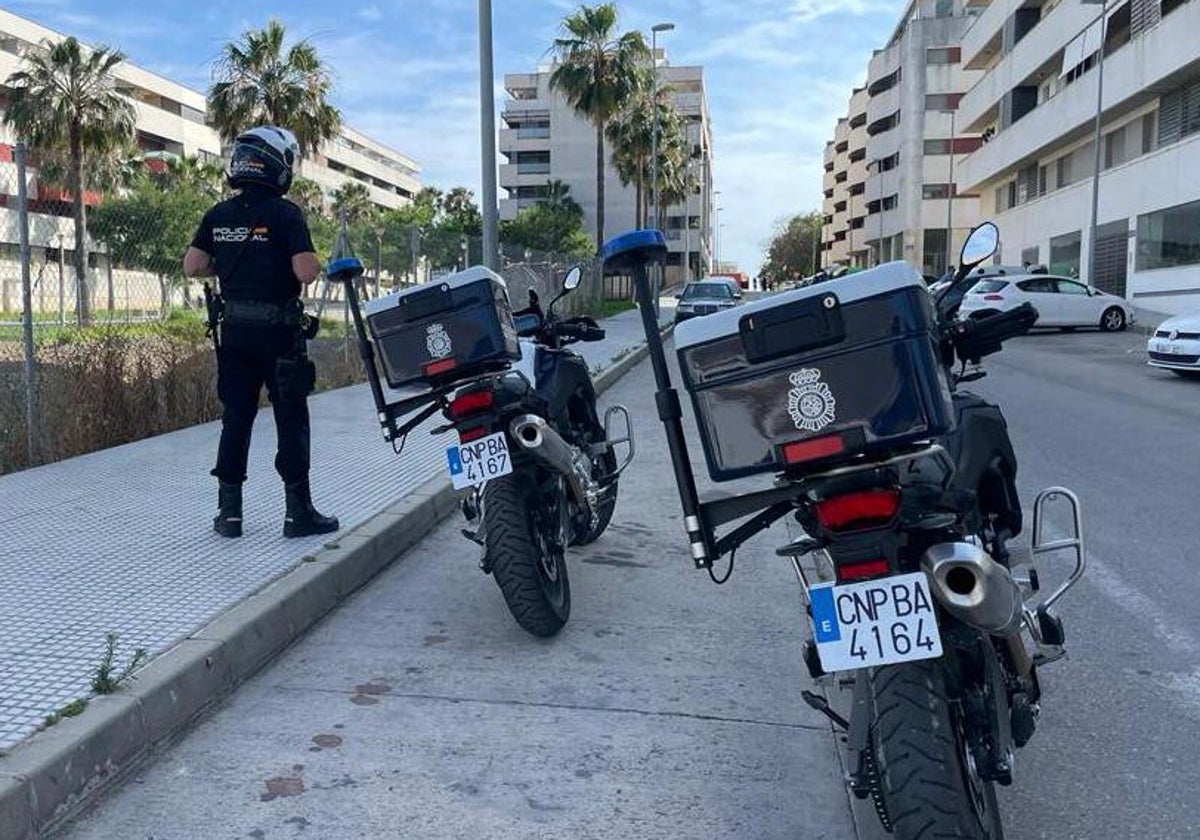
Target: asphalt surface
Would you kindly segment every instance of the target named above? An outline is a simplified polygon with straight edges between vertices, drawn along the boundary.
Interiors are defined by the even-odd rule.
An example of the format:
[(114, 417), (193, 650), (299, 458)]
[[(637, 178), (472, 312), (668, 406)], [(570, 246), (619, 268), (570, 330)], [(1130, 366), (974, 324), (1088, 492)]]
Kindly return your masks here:
[[(831, 731), (798, 698), (809, 683), (797, 656), (805, 630), (792, 573), (772, 550), (788, 538), (782, 525), (743, 548), (731, 584), (716, 589), (686, 561), (661, 433), (653, 423), (649, 369), (645, 363), (607, 397), (631, 405), (641, 437), (638, 459), (625, 478), (613, 528), (594, 548), (577, 552), (571, 566), (574, 615), (561, 637), (545, 644), (524, 636), (508, 617), (493, 583), (474, 570), (475, 557), (450, 524), (332, 617), (130, 785), (74, 826), (71, 838), (310, 837), (462, 837), (877, 838), (870, 813), (848, 805)], [(1200, 836), (1194, 789), (1200, 776), (1200, 577), (1195, 572), (1195, 486), (1200, 477), (1200, 384), (1146, 368), (1143, 336), (1078, 333), (1030, 335), (984, 363), (992, 375), (971, 387), (1004, 406), (1020, 461), (1019, 484), (1027, 507), (1042, 486), (1066, 484), (1082, 496), (1090, 567), (1087, 579), (1061, 603), (1071, 658), (1043, 669), (1043, 712), (1034, 741), (1017, 755), (1015, 786), (1000, 791), (1008, 838), (1175, 840)], [(1056, 582), (1067, 569), (1041, 561), (1043, 582)]]

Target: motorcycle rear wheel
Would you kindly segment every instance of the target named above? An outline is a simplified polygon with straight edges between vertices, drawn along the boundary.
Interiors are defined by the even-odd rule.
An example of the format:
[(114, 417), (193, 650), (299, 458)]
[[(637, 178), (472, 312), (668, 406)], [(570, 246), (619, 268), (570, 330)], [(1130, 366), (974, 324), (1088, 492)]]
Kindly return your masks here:
[(962, 840), (1003, 840), (1003, 831), (993, 782), (981, 780), (975, 769), (957, 711), (948, 698), (942, 666), (936, 659), (876, 669), (870, 673), (874, 719), (872, 733), (884, 802), (897, 840), (925, 840), (929, 838), (958, 838)]
[(596, 525), (592, 526), (589, 517), (582, 515), (577, 516), (574, 523), (571, 544), (575, 546), (589, 545), (597, 540), (605, 532), (611, 521), (615, 511), (618, 489), (618, 481), (614, 478), (609, 485), (605, 483), (606, 478), (616, 471), (616, 456), (609, 450), (594, 460), (593, 478), (605, 488), (604, 496), (598, 504)]
[[(568, 620), (571, 608), (570, 587), (563, 549), (569, 524), (559, 511), (565, 509), (566, 499), (558, 480), (559, 495), (553, 506), (560, 510), (541, 510), (543, 500), (538, 500), (540, 481), (528, 472), (515, 472), (488, 482), (483, 489), (485, 547), (492, 574), (500, 588), (510, 613), (523, 629), (535, 636), (550, 637), (558, 633)], [(553, 517), (558, 535), (547, 533), (552, 525), (547, 519)]]

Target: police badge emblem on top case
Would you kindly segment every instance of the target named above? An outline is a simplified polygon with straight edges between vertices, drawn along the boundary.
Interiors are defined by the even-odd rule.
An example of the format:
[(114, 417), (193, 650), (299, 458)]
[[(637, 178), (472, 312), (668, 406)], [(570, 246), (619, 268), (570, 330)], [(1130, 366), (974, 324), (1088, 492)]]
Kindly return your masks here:
[(836, 401), (828, 384), (821, 381), (821, 371), (814, 369), (802, 369), (791, 374), (788, 380), (795, 386), (788, 394), (788, 410), (795, 425), (799, 429), (811, 432), (820, 431), (836, 420)]
[(450, 356), (453, 351), (452, 340), (442, 324), (436, 323), (427, 327), (427, 349), (430, 356), (435, 359), (440, 359)]

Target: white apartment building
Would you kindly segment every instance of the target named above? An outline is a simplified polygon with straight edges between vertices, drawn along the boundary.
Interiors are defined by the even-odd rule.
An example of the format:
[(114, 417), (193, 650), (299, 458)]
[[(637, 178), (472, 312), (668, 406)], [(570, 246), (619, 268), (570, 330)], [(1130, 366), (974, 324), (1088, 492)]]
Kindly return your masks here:
[(1094, 134), (1101, 42), (1100, 6), (1076, 0), (976, 0), (982, 11), (961, 41), (964, 66), (984, 73), (960, 104), (959, 118), (966, 130), (983, 134), (989, 141), (961, 162), (960, 181), (982, 196), (982, 214), (1000, 225), (1003, 263), (1042, 263), (1056, 273), (1073, 274), (1153, 310), (1171, 313), (1200, 309), (1200, 64), (1200, 0), (1109, 0), (1104, 36), (1103, 90), (1098, 229), (1094, 250), (1091, 241)]
[[(513, 219), (521, 209), (538, 203), (551, 179), (569, 184), (571, 196), (585, 209), (585, 230), (594, 236), (596, 200), (596, 132), (593, 124), (576, 114), (559, 93), (550, 90), (550, 67), (534, 73), (505, 75), (505, 85), (508, 95), (502, 115), (504, 124), (499, 133), (499, 151), (508, 161), (500, 166), (499, 184), (509, 195), (500, 202), (500, 218)], [(670, 66), (661, 48), (656, 59), (660, 83), (672, 87), (677, 108), (685, 119), (692, 152), (692, 166), (700, 187), (687, 203), (667, 208), (663, 225), (669, 248), (667, 282), (681, 281), (686, 251), (690, 277), (712, 274), (714, 256), (712, 134), (702, 66)], [(605, 237), (636, 227), (636, 189), (622, 185), (609, 156), (605, 184)]]
[[(194, 156), (220, 162), (223, 149), (217, 132), (206, 123), (206, 96), (125, 61), (116, 68), (119, 88), (132, 101), (136, 114), (136, 142), (143, 151)], [(347, 127), (338, 139), (325, 145), (317, 154), (302, 161), (300, 174), (317, 182), (329, 195), (342, 184), (352, 180), (369, 186), (373, 201), (384, 207), (398, 207), (408, 202), (422, 187), (420, 167), (410, 158)], [(31, 239), (36, 254), (51, 246), (63, 244), (69, 253), (73, 248), (74, 229), (66, 193), (38, 182), (35, 169), (30, 172), (28, 194), (34, 210)], [(59, 41), (66, 36), (0, 8), (0, 82), (21, 67), (22, 56), (46, 40)], [(5, 194), (7, 206), (15, 204), (17, 181), (13, 157), (14, 138), (8, 128), (0, 128), (0, 192)], [(16, 213), (0, 209), (0, 249), (12, 253), (18, 240)], [(103, 196), (88, 191), (84, 201), (95, 205)]]
[(929, 275), (941, 275), (954, 260), (959, 246), (979, 218), (979, 195), (960, 188), (962, 180), (953, 169), (962, 155), (974, 150), (981, 142), (956, 113), (961, 98), (982, 74), (963, 65), (959, 43), (978, 7), (966, 0), (911, 0), (886, 46), (875, 51), (869, 63), (865, 85), (852, 91), (846, 116), (840, 119), (824, 154), (822, 263), (827, 267), (835, 263), (865, 266), (902, 258)]

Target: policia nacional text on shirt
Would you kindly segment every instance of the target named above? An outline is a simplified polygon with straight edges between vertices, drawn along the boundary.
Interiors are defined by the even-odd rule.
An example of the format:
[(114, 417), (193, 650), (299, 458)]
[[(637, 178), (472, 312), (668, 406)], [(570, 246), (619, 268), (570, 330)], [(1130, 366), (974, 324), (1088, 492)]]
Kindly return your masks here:
[(322, 271), (301, 209), (283, 197), (291, 185), (300, 150), (295, 136), (285, 129), (265, 125), (243, 133), (235, 141), (227, 180), (240, 193), (212, 207), (205, 215), (183, 262), (188, 277), (218, 277), (219, 289), (210, 306), (210, 325), (214, 330), (218, 364), (218, 394), (223, 407), (223, 423), (214, 476), (219, 480), (219, 509), (213, 529), (225, 538), (242, 536), (242, 486), (245, 481), (252, 428), (264, 384), (272, 404), (278, 443), (275, 465), (286, 489), (285, 538), (336, 532), (338, 520), (318, 513), (313, 506), (309, 487), (310, 427), (307, 399), (315, 384), (315, 370), (306, 353), (307, 339), (315, 335), (316, 320), (306, 317), (300, 297), (302, 285), (315, 281)]

